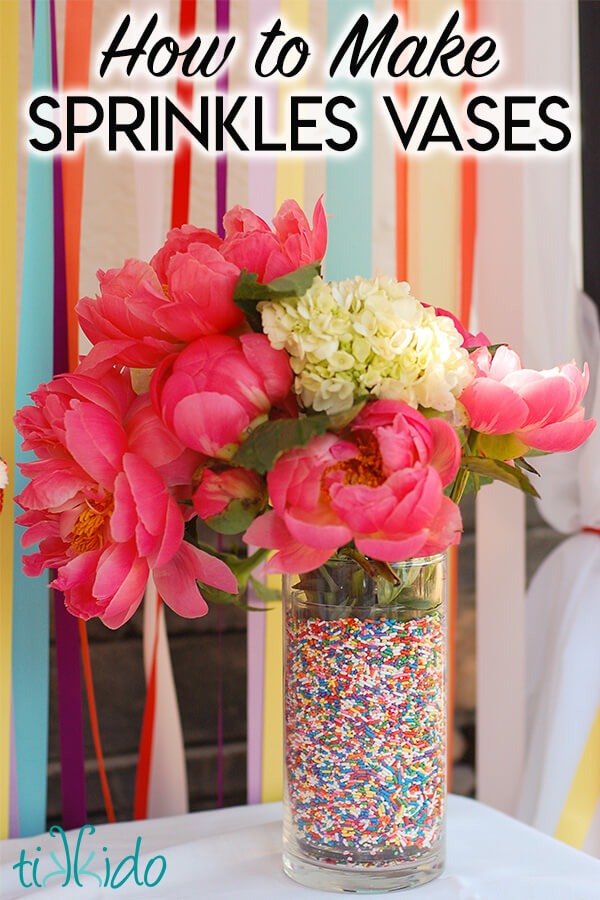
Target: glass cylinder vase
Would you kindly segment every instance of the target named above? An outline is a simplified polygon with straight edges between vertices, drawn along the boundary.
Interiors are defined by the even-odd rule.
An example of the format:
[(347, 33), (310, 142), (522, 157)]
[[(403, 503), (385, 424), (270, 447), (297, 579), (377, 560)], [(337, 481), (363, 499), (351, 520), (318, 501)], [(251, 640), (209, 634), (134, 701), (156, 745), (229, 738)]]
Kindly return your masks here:
[(317, 570), (284, 579), (285, 780), (284, 797), (284, 870), (295, 881), (324, 890), (370, 893), (397, 890), (425, 883), (442, 873), (445, 851), (446, 764), (446, 639), (445, 626), (446, 554), (383, 565), (373, 562), (369, 573), (352, 560), (334, 558)]

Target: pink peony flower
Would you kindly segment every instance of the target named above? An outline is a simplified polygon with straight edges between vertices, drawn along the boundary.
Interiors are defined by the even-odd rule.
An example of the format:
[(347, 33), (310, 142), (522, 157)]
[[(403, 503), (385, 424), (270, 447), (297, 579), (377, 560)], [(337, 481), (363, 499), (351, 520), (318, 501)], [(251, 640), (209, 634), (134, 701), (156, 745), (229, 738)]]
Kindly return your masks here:
[(273, 509), (254, 521), (243, 538), (247, 543), (279, 550), (267, 565), (269, 571), (299, 573), (320, 566), (341, 546), (353, 540), (358, 550), (369, 556), (386, 561), (399, 561), (419, 554), (426, 555), (441, 551), (459, 541), (462, 526), (458, 507), (444, 495), (443, 488), (453, 480), (460, 462), (460, 444), (454, 429), (442, 419), (428, 419), (401, 401), (381, 400), (367, 405), (351, 424), (349, 441), (329, 433), (311, 440), (306, 447), (291, 449), (279, 458), (267, 479)]
[(242, 468), (229, 468), (221, 471), (208, 468), (203, 468), (198, 486), (193, 495), (193, 504), (198, 515), (211, 527), (220, 533), (237, 534), (245, 530), (257, 515), (265, 508), (267, 500), (266, 483), (256, 472)]
[(181, 227), (171, 229), (168, 233), (164, 244), (150, 260), (150, 264), (157, 274), (160, 283), (164, 285), (168, 283), (168, 267), (173, 256), (178, 253), (186, 253), (192, 244), (204, 244), (216, 250), (220, 249), (222, 240), (217, 233), (205, 228), (199, 228), (190, 224), (185, 224)]
[(34, 451), (38, 459), (21, 465), (21, 471), (32, 480), (16, 499), (25, 512), (16, 520), (27, 529), (22, 541), (25, 548), (39, 542), (39, 550), (24, 558), (24, 572), (37, 577), (46, 567), (59, 570), (52, 586), (65, 593), (65, 604), (71, 613), (86, 619), (97, 615), (109, 628), (117, 628), (131, 617), (141, 601), (150, 571), (163, 598), (177, 613), (187, 617), (203, 615), (208, 607), (196, 588), (196, 579), (226, 590), (237, 590), (236, 579), (224, 563), (184, 542), (184, 516), (161, 474), (149, 459), (159, 459), (166, 476), (176, 482), (183, 448), (169, 435), (170, 443), (162, 450), (150, 446), (147, 429), (152, 418), (155, 444), (162, 443), (166, 432), (144, 398), (135, 399), (128, 376), (112, 370), (99, 382), (80, 374), (62, 377), (32, 393), (34, 404), (18, 411), (14, 421), (23, 438), (23, 449)]
[(105, 371), (115, 363), (141, 368), (155, 367), (166, 355), (183, 348), (183, 342), (163, 329), (154, 318), (154, 313), (164, 306), (167, 300), (154, 270), (146, 263), (136, 259), (128, 259), (121, 269), (112, 269), (106, 272), (99, 270), (97, 274), (101, 293), (94, 298), (85, 297), (80, 300), (76, 310), (81, 327), (94, 346), (83, 362), (82, 371), (92, 373)]
[(154, 368), (168, 355), (201, 336), (229, 331), (239, 326), (244, 320), (243, 312), (233, 303), (233, 294), (240, 270), (224, 259), (207, 230), (188, 227), (186, 232), (181, 229), (170, 232), (165, 245), (153, 259), (151, 265), (136, 259), (127, 260), (122, 268), (98, 273), (101, 293), (95, 298), (85, 297), (77, 304), (77, 312), (82, 329), (95, 346), (82, 363), (82, 371), (99, 376), (114, 363), (139, 368)]
[(594, 420), (584, 420), (585, 411), (581, 403), (590, 380), (587, 363), (581, 373), (573, 362), (549, 370), (539, 371), (524, 369), (517, 353), (503, 345), (496, 352), (493, 358), (487, 348), (481, 348), (470, 355), (476, 369), (476, 377), (459, 397), (470, 417), (472, 428), (484, 434), (493, 435), (513, 435), (528, 447), (546, 451), (569, 451), (581, 445), (592, 432), (596, 424)]
[(222, 459), (230, 459), (251, 430), (266, 419), (272, 405), (283, 402), (290, 389), (293, 377), (286, 351), (273, 349), (265, 335), (252, 333), (236, 338), (223, 335), (216, 335), (198, 339), (179, 354), (166, 359), (152, 376), (151, 391), (155, 407), (164, 422), (185, 446), (204, 454)]
[(235, 205), (223, 218), (226, 231), (226, 238), (221, 249), (224, 257), (241, 269), (257, 273), (259, 281), (265, 283), (289, 273), (302, 266), (323, 259), (327, 243), (327, 225), (322, 203), (320, 198), (314, 207), (312, 229), (304, 213), (295, 200), (288, 200), (283, 203), (273, 221), (274, 230), (263, 220), (247, 209)]

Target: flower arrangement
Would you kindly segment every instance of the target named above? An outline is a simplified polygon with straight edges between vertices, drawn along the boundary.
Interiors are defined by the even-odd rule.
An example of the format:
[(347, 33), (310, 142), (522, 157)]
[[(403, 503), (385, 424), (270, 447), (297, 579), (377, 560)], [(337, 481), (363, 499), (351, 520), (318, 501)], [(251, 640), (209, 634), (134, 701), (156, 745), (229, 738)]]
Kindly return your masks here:
[[(25, 448), (36, 456), (21, 467), (30, 482), (18, 497), (26, 547), (40, 546), (23, 560), (26, 573), (37, 576), (46, 568), (58, 570), (52, 585), (64, 592), (68, 611), (85, 619), (96, 616), (113, 629), (128, 621), (140, 603), (150, 572), (164, 601), (183, 617), (204, 615), (209, 600), (237, 602), (255, 565), (266, 559), (269, 572), (303, 573), (317, 568), (336, 553), (394, 582), (391, 562), (437, 553), (460, 541), (462, 524), (458, 503), (465, 492), (497, 478), (533, 495), (531, 455), (574, 449), (588, 437), (596, 423), (585, 418), (582, 403), (590, 374), (571, 363), (541, 373), (524, 368), (514, 350), (469, 333), (453, 315), (413, 298), (408, 284), (384, 277), (327, 283), (320, 272), (328, 235), (321, 200), (316, 204), (311, 225), (294, 200), (280, 208), (271, 227), (249, 210), (234, 206), (224, 217), (225, 237), (190, 225), (174, 229), (149, 263), (131, 258), (119, 269), (98, 272), (99, 295), (80, 300), (77, 310), (81, 327), (94, 346), (74, 372), (39, 387), (14, 419)], [(255, 551), (249, 556), (221, 552), (197, 540), (199, 521), (221, 534), (240, 534)]]

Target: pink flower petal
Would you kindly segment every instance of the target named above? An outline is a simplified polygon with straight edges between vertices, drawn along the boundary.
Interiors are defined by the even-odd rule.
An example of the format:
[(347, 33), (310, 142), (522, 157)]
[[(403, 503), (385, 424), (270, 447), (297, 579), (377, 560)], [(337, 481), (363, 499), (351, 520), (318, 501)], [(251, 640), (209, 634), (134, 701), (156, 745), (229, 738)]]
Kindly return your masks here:
[[(80, 492), (91, 487), (91, 483), (78, 466), (74, 465), (70, 460), (41, 460), (27, 464), (21, 468), (24, 473), (33, 479), (14, 500), (25, 509), (59, 509), (67, 503), (74, 500)], [(46, 464), (51, 463), (50, 471)]]
[(240, 341), (244, 355), (252, 368), (259, 373), (264, 383), (266, 393), (272, 403), (282, 399), (287, 395), (291, 388), (293, 377), (288, 354), (283, 350), (276, 350), (272, 348), (265, 334), (252, 333), (240, 336)]
[(419, 554), (428, 539), (428, 531), (424, 530), (414, 534), (397, 537), (387, 535), (371, 535), (367, 537), (355, 537), (355, 543), (360, 552), (373, 558), (388, 562), (398, 562), (403, 561)]
[(58, 569), (57, 576), (52, 583), (51, 586), (61, 591), (67, 591), (84, 583), (92, 576), (96, 569), (100, 555), (100, 551), (92, 550), (81, 554), (72, 558), (69, 562)]
[(280, 549), (284, 547), (293, 540), (282, 518), (273, 510), (269, 510), (254, 520), (248, 528), (243, 536), (243, 540), (246, 544), (270, 549)]
[(267, 574), (278, 574), (282, 573), (293, 574), (300, 574), (317, 568), (325, 563), (335, 551), (335, 548), (324, 549), (320, 550), (307, 547), (294, 541), (284, 549), (276, 553), (264, 564), (263, 571)]
[(551, 376), (543, 376), (536, 373), (536, 379), (520, 387), (519, 394), (528, 406), (529, 412), (527, 419), (523, 425), (523, 429), (542, 426), (548, 422), (562, 421), (572, 413), (577, 403), (577, 387), (568, 379), (558, 374)]
[(257, 231), (244, 234), (240, 233), (234, 234), (225, 240), (222, 247), (223, 256), (240, 270), (245, 269), (249, 272), (256, 273), (260, 282), (264, 281), (265, 270), (271, 256), (276, 255), (285, 259), (281, 252), (279, 243), (274, 235), (270, 231), (266, 233)]
[(471, 427), (478, 431), (490, 434), (508, 434), (520, 428), (526, 420), (529, 411), (526, 403), (515, 391), (491, 378), (487, 377), (474, 380), (462, 393), (460, 399), (469, 414), (471, 422)]
[(114, 493), (114, 509), (110, 521), (111, 534), (114, 540), (120, 542), (127, 542), (133, 538), (138, 518), (133, 495), (126, 476), (124, 472), (120, 472), (115, 480)]
[(174, 461), (184, 452), (185, 448), (175, 435), (165, 426), (153, 407), (150, 396), (146, 394), (139, 397), (130, 410), (125, 423), (125, 428), (128, 439), (128, 447), (130, 451), (146, 459), (154, 468), (158, 468)]
[(119, 340), (101, 340), (87, 353), (78, 366), (78, 372), (94, 378), (101, 378), (118, 362), (130, 364), (139, 367), (151, 367), (159, 362), (162, 356), (150, 348), (140, 347), (140, 342), (133, 339), (121, 339)]
[(377, 532), (384, 528), (389, 517), (397, 506), (398, 502), (397, 498), (386, 484), (376, 487), (358, 484), (353, 484), (333, 483), (329, 489), (332, 508), (354, 533), (364, 533)]
[(190, 618), (205, 615), (208, 610), (207, 605), (198, 588), (196, 580), (229, 592), (237, 592), (237, 581), (227, 566), (220, 560), (207, 554), (184, 541), (171, 561), (164, 566), (153, 569), (153, 575), (158, 592), (166, 603), (179, 615)]
[(41, 540), (48, 537), (58, 537), (60, 533), (59, 523), (56, 519), (42, 520), (28, 527), (26, 531), (22, 535), (20, 543), (23, 548), (27, 548), (32, 546)]
[(177, 435), (184, 444), (193, 449), (211, 456), (217, 456), (220, 450), (229, 445), (238, 443), (243, 431), (249, 424), (249, 417), (238, 401), (226, 395), (212, 392), (190, 394), (182, 398), (174, 409), (174, 429)]
[(500, 346), (496, 351), (493, 357), (490, 367), (490, 377), (495, 380), (501, 381), (509, 375), (522, 369), (522, 363), (518, 354), (513, 350), (506, 346)]
[(126, 543), (111, 543), (103, 550), (99, 559), (92, 591), (94, 596), (100, 600), (105, 600), (113, 597), (118, 590), (120, 585), (124, 583), (129, 573), (139, 558), (134, 540)]
[(162, 533), (165, 517), (165, 510), (169, 496), (163, 481), (153, 467), (142, 458), (132, 453), (126, 453), (123, 458), (123, 469), (127, 478), (136, 507), (139, 518), (149, 533), (156, 536)]
[(137, 550), (140, 557), (146, 557), (150, 555), (155, 546), (157, 538), (149, 533), (142, 522), (138, 521), (136, 526), (135, 537)]
[(387, 483), (397, 498), (397, 504), (395, 508), (390, 514), (386, 523), (380, 530), (390, 534), (409, 534), (428, 527), (439, 508), (443, 494), (441, 481), (438, 471), (431, 467), (423, 469), (414, 469), (406, 471), (399, 471), (390, 476)]
[(65, 414), (66, 445), (73, 457), (102, 487), (111, 490), (116, 476), (120, 470), (123, 455), (127, 449), (127, 441), (125, 433), (119, 422), (104, 409), (86, 402), (82, 402)]
[(264, 567), (265, 573), (286, 573), (293, 574), (308, 571), (317, 567), (327, 561), (336, 548), (316, 549), (307, 547), (295, 540), (288, 530), (284, 522), (275, 512), (271, 510), (254, 520), (243, 536), (244, 542), (250, 545), (281, 550), (269, 559)]
[(461, 456), (461, 448), (459, 439), (453, 427), (443, 419), (433, 418), (428, 420), (433, 435), (433, 449), (428, 464), (435, 467), (439, 473), (444, 486), (452, 482), (459, 467)]
[(269, 225), (261, 218), (250, 210), (239, 205), (235, 205), (223, 216), (223, 224), (227, 237), (239, 233), (247, 233), (253, 231), (260, 231), (270, 233)]
[(179, 548), (184, 536), (184, 521), (177, 502), (169, 496), (166, 508), (166, 513), (162, 533), (148, 560), (151, 567), (161, 567), (171, 560)]
[(540, 428), (515, 432), (517, 437), (532, 448), (549, 452), (568, 452), (582, 445), (592, 433), (596, 425), (596, 421), (592, 419), (581, 421), (578, 414), (577, 419), (571, 418), (565, 421), (547, 425)]
[(189, 224), (185, 224), (179, 228), (175, 228), (169, 231), (164, 245), (151, 259), (150, 264), (155, 271), (161, 284), (167, 284), (167, 268), (171, 258), (176, 253), (184, 253), (192, 243), (204, 243), (215, 249), (219, 249), (222, 243), (221, 238), (214, 232), (205, 228), (199, 228)]
[(448, 547), (459, 543), (462, 535), (462, 521), (459, 507), (447, 497), (443, 497), (438, 513), (429, 525), (429, 536), (426, 543), (420, 552), (424, 555), (431, 555), (445, 551)]
[(341, 522), (326, 509), (321, 513), (306, 513), (301, 510), (296, 509), (292, 512), (286, 512), (283, 517), (287, 528), (294, 539), (307, 547), (315, 549), (322, 549), (329, 548), (329, 553), (333, 552), (339, 547), (351, 540), (353, 535), (351, 529)]
[(401, 562), (419, 554), (427, 539), (428, 534), (425, 530), (409, 535), (403, 535), (399, 537), (394, 537), (387, 535), (370, 535), (366, 537), (355, 537), (354, 542), (361, 553), (386, 562)]
[(143, 597), (148, 577), (148, 567), (146, 561), (141, 559), (136, 559), (124, 580), (110, 600), (100, 618), (103, 623), (110, 629), (115, 629), (120, 627), (133, 616)]

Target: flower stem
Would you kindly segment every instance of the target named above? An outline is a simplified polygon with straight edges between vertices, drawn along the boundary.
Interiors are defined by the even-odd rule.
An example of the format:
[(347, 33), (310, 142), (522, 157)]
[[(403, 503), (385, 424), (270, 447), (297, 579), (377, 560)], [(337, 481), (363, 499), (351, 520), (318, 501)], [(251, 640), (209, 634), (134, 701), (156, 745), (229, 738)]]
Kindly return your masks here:
[(468, 481), (469, 471), (465, 468), (461, 467), (458, 472), (450, 495), (450, 499), (457, 504), (459, 503), (462, 497)]

